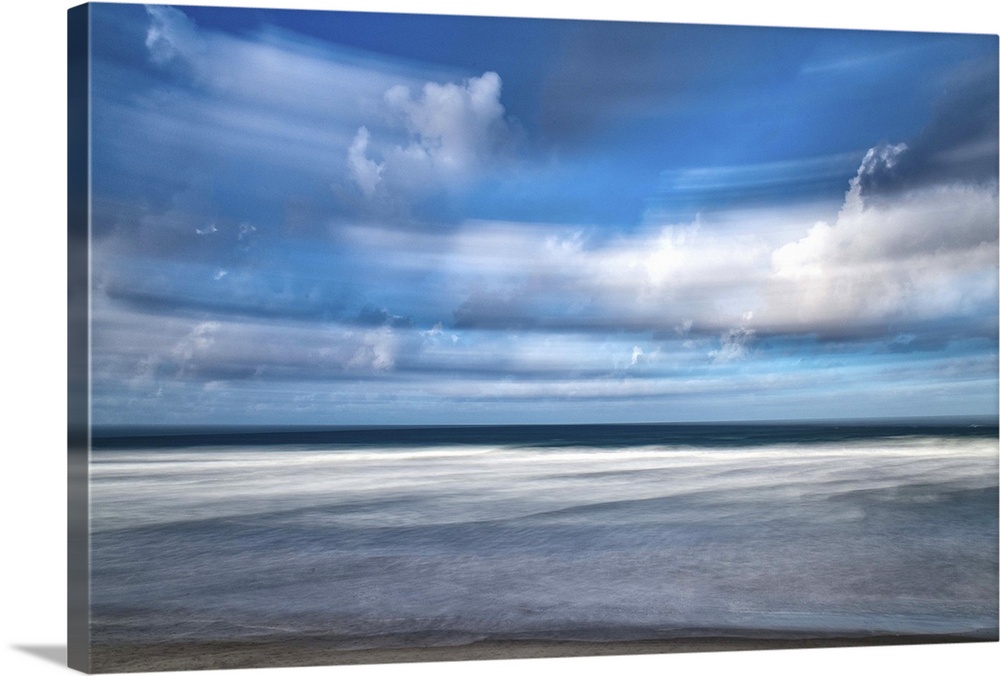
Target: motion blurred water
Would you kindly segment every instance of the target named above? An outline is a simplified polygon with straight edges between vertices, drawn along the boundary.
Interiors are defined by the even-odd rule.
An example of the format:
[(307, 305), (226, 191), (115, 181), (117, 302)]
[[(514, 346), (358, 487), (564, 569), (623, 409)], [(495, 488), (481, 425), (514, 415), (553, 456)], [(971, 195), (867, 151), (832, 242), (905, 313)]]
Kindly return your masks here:
[(417, 641), (437, 645), (491, 638), (613, 640), (689, 636), (860, 636), (884, 633), (996, 637), (998, 607), (997, 430), (763, 427), (693, 428), (607, 426), (557, 434), (552, 428), (506, 428), (364, 433), (271, 435), (204, 436), (167, 440), (118, 439), (92, 451), (92, 619), (95, 642), (323, 635), (359, 648)]

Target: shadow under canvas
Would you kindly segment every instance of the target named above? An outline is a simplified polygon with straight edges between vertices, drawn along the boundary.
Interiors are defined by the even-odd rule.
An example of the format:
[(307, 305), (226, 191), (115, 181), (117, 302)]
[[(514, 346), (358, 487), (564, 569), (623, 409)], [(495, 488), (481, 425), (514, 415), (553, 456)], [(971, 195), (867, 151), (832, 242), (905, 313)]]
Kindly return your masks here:
[(61, 645), (13, 645), (12, 647), (25, 653), (30, 654), (42, 659), (65, 667), (67, 663), (67, 646), (63, 644)]

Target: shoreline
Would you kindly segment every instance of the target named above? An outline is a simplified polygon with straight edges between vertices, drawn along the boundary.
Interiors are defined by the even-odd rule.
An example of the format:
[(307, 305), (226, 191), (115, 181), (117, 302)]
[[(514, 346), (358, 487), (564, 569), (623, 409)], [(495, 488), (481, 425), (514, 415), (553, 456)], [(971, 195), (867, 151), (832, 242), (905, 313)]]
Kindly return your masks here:
[(198, 641), (140, 644), (96, 644), (91, 646), (90, 659), (91, 673), (124, 673), (133, 672), (348, 665), (605, 656), (758, 650), (775, 650), (932, 644), (997, 642), (997, 635), (891, 635), (828, 637), (700, 637), (598, 642), (586, 641), (515, 639), (490, 639), (458, 645), (442, 646), (411, 645), (398, 647), (347, 648), (337, 639), (316, 637), (288, 639)]

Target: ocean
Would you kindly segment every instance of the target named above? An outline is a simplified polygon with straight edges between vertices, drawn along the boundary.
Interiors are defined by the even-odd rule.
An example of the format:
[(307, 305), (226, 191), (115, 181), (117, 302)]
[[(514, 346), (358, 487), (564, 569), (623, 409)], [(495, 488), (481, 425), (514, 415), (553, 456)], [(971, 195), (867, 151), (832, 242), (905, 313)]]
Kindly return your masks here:
[(94, 644), (119, 645), (166, 642), (324, 637), (346, 650), (414, 645), (443, 646), (494, 640), (620, 641), (702, 637), (808, 637), (933, 636), (996, 640), (998, 631), (998, 435), (997, 425), (844, 424), (611, 425), (279, 430), (97, 430), (91, 453), (91, 625)]

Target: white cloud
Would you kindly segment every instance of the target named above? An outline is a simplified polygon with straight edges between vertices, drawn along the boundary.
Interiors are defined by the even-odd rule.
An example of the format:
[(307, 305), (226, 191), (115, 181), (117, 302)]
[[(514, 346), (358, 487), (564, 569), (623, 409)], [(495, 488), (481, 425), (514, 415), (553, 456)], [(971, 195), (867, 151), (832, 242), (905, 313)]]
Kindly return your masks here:
[(389, 113), (405, 130), (409, 138), (406, 144), (383, 144), (380, 148), (382, 162), (369, 157), (370, 136), (367, 127), (360, 127), (348, 151), (348, 160), (355, 183), (367, 197), (372, 197), (380, 183), (384, 183), (387, 190), (405, 193), (415, 192), (466, 179), (470, 174), (488, 166), (505, 153), (515, 137), (515, 124), (506, 117), (505, 109), (500, 100), (502, 84), (498, 73), (487, 72), (478, 77), (469, 78), (460, 84), (427, 82), (415, 95), (407, 85), (395, 85), (385, 92), (384, 101)]
[(194, 321), (185, 316), (147, 314), (116, 302), (99, 292), (93, 298), (94, 381), (99, 384), (127, 383), (132, 397), (154, 396), (162, 388), (188, 383), (219, 383), (331, 380), (372, 376), (394, 371), (400, 351), (413, 348), (419, 341), (409, 343), (389, 327), (361, 331), (356, 326), (230, 317), (221, 317), (213, 321)]
[(632, 349), (632, 353), (630, 363), (631, 366), (635, 366), (642, 363), (646, 362), (648, 359), (648, 357), (640, 346), (634, 346)]
[(146, 46), (148, 59), (175, 77), (150, 77), (143, 69), (132, 72), (134, 96), (100, 99), (103, 92), (95, 92), (97, 115), (111, 129), (128, 129), (107, 139), (105, 147), (116, 154), (123, 168), (166, 186), (174, 183), (179, 172), (189, 174), (192, 162), (210, 168), (216, 163), (227, 171), (234, 162), (274, 174), (274, 193), (291, 188), (279, 184), (314, 176), (319, 184), (352, 185), (354, 178), (344, 152), (355, 141), (359, 127), (364, 125), (372, 134), (389, 135), (398, 125), (398, 120), (389, 120), (383, 94), (396, 86), (418, 88), (431, 79), (448, 79), (454, 71), (356, 50), (266, 26), (247, 34), (235, 35), (199, 26), (176, 7), (147, 7)]
[(863, 187), (865, 178), (874, 172), (891, 168), (905, 149), (904, 145), (874, 148), (866, 156), (845, 197), (844, 205), (833, 224), (818, 221), (802, 238), (775, 249), (771, 258), (771, 282), (767, 288), (768, 302), (762, 309), (759, 320), (781, 330), (808, 330), (816, 325), (825, 328), (896, 319), (911, 320), (932, 319), (995, 310), (996, 298), (998, 205), (996, 184), (989, 187), (946, 184), (927, 187), (876, 200), (868, 200)]
[(636, 312), (649, 318), (659, 317), (654, 324), (664, 328), (682, 326), (704, 329), (706, 325), (731, 324), (758, 301), (756, 288), (763, 277), (762, 268), (772, 247), (765, 233), (743, 233), (731, 230), (719, 231), (698, 222), (689, 225), (672, 225), (639, 233), (595, 252), (593, 258), (594, 279), (605, 288), (620, 290), (611, 300), (623, 303), (622, 292), (635, 298), (628, 303)]
[(382, 327), (376, 330), (365, 332), (362, 337), (356, 351), (346, 365), (346, 369), (353, 370), (383, 372), (392, 370), (395, 364), (397, 348), (397, 341), (390, 327)]
[(689, 332), (715, 331), (740, 324), (744, 313), (760, 304), (762, 286), (767, 280), (772, 244), (758, 233), (742, 234), (731, 230), (715, 231), (711, 224), (677, 225), (646, 229), (608, 241), (590, 240), (581, 228), (522, 223), (478, 222), (469, 223), (440, 246), (437, 257), (426, 261), (449, 277), (448, 294), (463, 294), (458, 318), (471, 326), (513, 326), (530, 324), (539, 326)]
[[(412, 68), (374, 53), (361, 52), (265, 26), (252, 34), (237, 36), (200, 27), (176, 7), (146, 7), (150, 19), (145, 43), (151, 60), (163, 66), (185, 66), (187, 73), (222, 112), (227, 105), (241, 104), (229, 112), (235, 115), (248, 110), (266, 115), (272, 125), (290, 115), (319, 121), (326, 116), (328, 123), (348, 118), (355, 122), (374, 110), (386, 90), (401, 83), (410, 86), (439, 73), (425, 69), (419, 74)], [(245, 127), (250, 118), (245, 117), (239, 120)]]
[(400, 85), (392, 88), (385, 95), (386, 102), (394, 112), (399, 114), (412, 137), (411, 144), (403, 151), (409, 154), (420, 152), (441, 172), (462, 171), (479, 164), (505, 142), (509, 130), (504, 119), (505, 110), (500, 101), (501, 79), (495, 72), (486, 72), (481, 76), (468, 79), (462, 85), (427, 83), (415, 98), (407, 87)]
[(801, 205), (788, 213), (774, 209), (745, 222), (730, 215), (705, 217), (692, 223), (646, 227), (608, 240), (582, 227), (518, 222), (469, 221), (453, 232), (436, 234), (365, 230), (352, 236), (361, 254), (411, 276), (424, 269), (448, 281), (435, 288), (434, 301), (442, 317), (452, 315), (460, 328), (568, 331), (645, 331), (722, 341), (710, 358), (719, 363), (752, 356), (751, 339), (779, 333), (868, 337), (900, 331), (929, 321), (953, 320), (954, 332), (963, 332), (962, 317), (995, 317), (997, 290), (997, 187), (942, 184), (871, 199), (865, 193), (864, 178), (891, 169), (906, 150), (898, 145), (875, 148), (864, 157), (839, 210), (829, 219), (804, 226)]
[(713, 363), (725, 363), (745, 359), (749, 354), (750, 349), (749, 345), (755, 334), (754, 329), (750, 328), (749, 324), (753, 317), (752, 312), (746, 312), (743, 318), (743, 322), (737, 327), (728, 330), (721, 337), (721, 343), (719, 349), (711, 351), (709, 355)]
[(370, 198), (374, 195), (377, 186), (381, 180), (381, 174), (384, 168), (384, 163), (377, 163), (366, 156), (370, 136), (366, 127), (360, 127), (348, 151), (348, 162), (352, 177), (365, 195)]
[(189, 361), (198, 354), (203, 354), (215, 343), (215, 336), (220, 327), (220, 323), (216, 321), (206, 321), (198, 324), (179, 342), (171, 349), (171, 356), (185, 363)]

